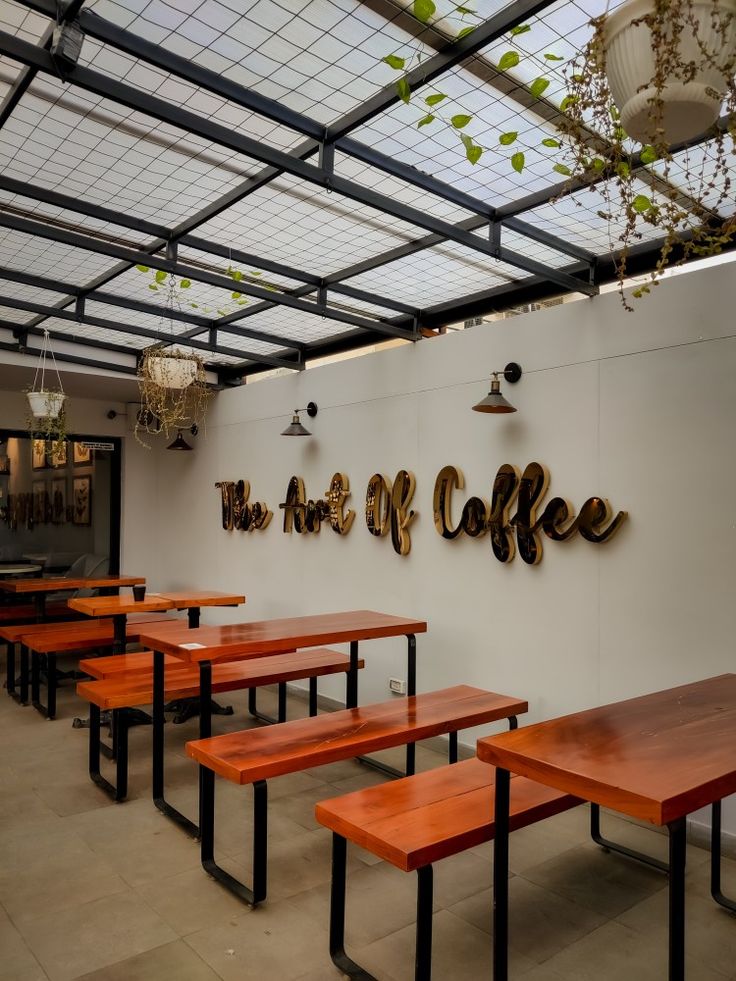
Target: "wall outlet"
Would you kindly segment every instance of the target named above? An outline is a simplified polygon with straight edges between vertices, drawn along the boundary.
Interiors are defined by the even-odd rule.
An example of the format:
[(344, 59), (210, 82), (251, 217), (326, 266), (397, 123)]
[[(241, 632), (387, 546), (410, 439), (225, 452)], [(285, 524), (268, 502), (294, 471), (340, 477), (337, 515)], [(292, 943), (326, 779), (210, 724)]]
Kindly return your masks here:
[(393, 678), (389, 678), (389, 689), (391, 693), (399, 695), (406, 695), (406, 683), (403, 679)]

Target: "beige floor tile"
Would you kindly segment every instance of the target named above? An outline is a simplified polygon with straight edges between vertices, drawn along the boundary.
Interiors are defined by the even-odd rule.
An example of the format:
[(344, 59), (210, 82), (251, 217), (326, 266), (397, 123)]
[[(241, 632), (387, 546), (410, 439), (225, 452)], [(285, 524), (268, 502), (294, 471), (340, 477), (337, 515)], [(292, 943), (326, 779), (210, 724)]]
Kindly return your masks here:
[(187, 935), (186, 942), (226, 981), (262, 981), (266, 976), (283, 981), (292, 981), (309, 971), (324, 970), (326, 979), (332, 972), (328, 949), (327, 922), (321, 927), (294, 902), (285, 900), (275, 903), (269, 903), (212, 927)]
[(52, 981), (68, 981), (79, 976), (128, 958), (144, 951), (177, 940), (176, 935), (153, 910), (144, 903), (140, 896), (130, 891), (39, 916), (17, 918), (14, 923)]
[(157, 947), (112, 965), (81, 976), (77, 981), (218, 981), (219, 976), (185, 943), (181, 940)]
[(47, 981), (47, 976), (21, 935), (4, 913), (0, 917), (0, 977), (6, 981)]
[(214, 880), (200, 867), (140, 885), (137, 891), (144, 901), (181, 936), (212, 926), (229, 918), (240, 916), (247, 907), (243, 902)]

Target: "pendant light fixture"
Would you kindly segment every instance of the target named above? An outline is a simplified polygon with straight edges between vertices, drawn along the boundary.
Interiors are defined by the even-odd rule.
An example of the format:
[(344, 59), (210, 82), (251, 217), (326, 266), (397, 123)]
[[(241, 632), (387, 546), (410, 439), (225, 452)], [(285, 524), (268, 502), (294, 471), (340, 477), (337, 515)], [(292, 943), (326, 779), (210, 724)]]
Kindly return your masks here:
[(290, 425), (280, 434), (283, 436), (310, 436), (311, 432), (306, 429), (301, 423), (299, 416), (299, 412), (306, 411), (309, 418), (314, 418), (317, 414), (318, 408), (316, 403), (310, 401), (305, 408), (299, 409), (295, 409)]
[(167, 447), (167, 450), (182, 451), (192, 451), (193, 447), (186, 442), (182, 434), (181, 429), (178, 429), (176, 439)]
[(499, 374), (503, 374), (504, 379), (510, 383), (518, 382), (522, 374), (522, 369), (518, 363), (512, 362), (507, 364), (503, 372), (493, 370), (490, 391), (485, 398), (472, 407), (474, 411), (497, 414), (510, 413), (517, 411), (515, 407), (504, 397), (500, 390)]

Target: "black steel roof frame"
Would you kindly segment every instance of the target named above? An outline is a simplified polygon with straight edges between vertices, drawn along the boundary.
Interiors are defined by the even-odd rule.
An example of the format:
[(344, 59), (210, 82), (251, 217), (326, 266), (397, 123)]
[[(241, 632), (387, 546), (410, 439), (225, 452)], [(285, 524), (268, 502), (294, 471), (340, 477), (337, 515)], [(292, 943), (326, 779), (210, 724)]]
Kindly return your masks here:
[[(359, 271), (364, 271), (369, 268), (377, 268), (388, 261), (392, 261), (401, 255), (406, 255), (423, 248), (427, 248), (442, 241), (446, 240), (446, 237), (440, 233), (432, 233), (415, 242), (408, 243), (404, 246), (400, 246), (386, 253), (381, 257), (376, 257), (372, 260), (367, 260), (362, 263), (358, 263), (348, 269), (337, 272), (328, 277), (323, 281), (326, 286), (330, 285), (331, 279), (333, 284), (343, 277), (348, 278), (352, 275), (357, 275)], [(226, 195), (218, 202), (216, 202), (207, 209), (203, 209), (197, 216), (193, 216), (193, 221), (197, 221), (203, 213), (209, 210), (210, 214), (217, 213), (223, 208), (228, 206), (226, 199), (230, 199), (229, 203), (241, 199), (241, 193), (250, 193), (256, 186), (260, 186), (264, 183), (283, 171), (275, 167), (268, 167), (260, 174), (246, 182), (242, 189), (238, 188)], [(547, 284), (547, 289), (553, 289), (555, 285), (550, 283), (542, 276), (535, 275), (522, 280), (519, 284), (513, 283), (506, 287), (501, 287), (497, 288), (499, 293), (518, 289), (523, 290), (526, 285), (536, 288), (540, 282)], [(459, 226), (468, 231), (481, 227), (489, 222), (487, 218), (479, 216), (477, 219), (469, 219), (465, 222), (459, 223)], [(248, 317), (259, 312), (263, 309), (269, 309), (273, 306), (272, 297), (269, 297), (255, 307), (251, 307), (247, 311), (243, 311), (244, 316)], [(28, 0), (22, 0), (26, 5), (45, 13), (50, 14), (51, 9), (55, 5), (49, 0), (46, 2), (28, 2)], [(347, 117), (337, 125), (338, 139), (340, 138), (340, 133), (348, 131), (351, 127), (351, 123)], [(306, 285), (294, 291), (293, 296), (304, 295), (315, 291), (315, 285)], [(309, 150), (304, 144), (293, 151), (307, 156), (316, 151), (317, 147), (313, 147)], [(385, 104), (380, 108), (366, 104), (366, 107), (358, 107), (371, 114), (375, 114), (385, 108)], [(549, 0), (547, 3), (525, 4), (527, 8), (536, 8), (541, 9), (549, 5)], [(462, 299), (460, 298), (451, 304), (456, 310), (461, 308), (457, 305), (462, 303)], [(509, 212), (504, 213), (504, 209), (499, 209), (499, 217), (509, 218)], [(566, 267), (565, 272), (576, 270), (580, 270), (580, 265)], [(371, 115), (365, 115), (353, 124), (358, 125)], [(512, 23), (520, 17), (525, 16), (523, 13), (515, 16), (511, 21)], [(433, 315), (435, 311), (435, 307), (425, 312), (429, 315)], [(224, 327), (225, 325), (221, 322), (216, 321), (214, 326)], [(201, 325), (201, 330), (208, 329), (209, 325)], [(463, 54), (456, 60), (461, 60), (467, 55)], [(85, 12), (84, 17), (93, 17), (96, 15), (89, 15)], [(553, 242), (549, 241), (544, 244), (550, 244), (554, 248)], [(311, 350), (314, 345), (307, 345), (307, 348)], [(393, 323), (398, 323), (401, 321), (397, 318)], [(268, 170), (272, 171), (270, 175), (265, 174)], [(366, 338), (371, 342), (376, 338)], [(163, 243), (157, 247), (161, 248), (166, 243)], [(181, 224), (190, 225), (188, 221)], [(519, 202), (514, 202), (513, 208)], [(53, 310), (51, 316), (57, 312)], [(513, 221), (513, 213), (510, 216)], [(524, 233), (520, 227), (518, 230)], [(545, 202), (549, 195), (544, 198)], [(378, 164), (373, 161), (374, 166)], [(379, 92), (379, 97), (383, 94)], [(118, 274), (113, 271), (113, 275)], [(414, 168), (408, 168), (410, 171)], [(353, 114), (354, 119), (357, 117)]]

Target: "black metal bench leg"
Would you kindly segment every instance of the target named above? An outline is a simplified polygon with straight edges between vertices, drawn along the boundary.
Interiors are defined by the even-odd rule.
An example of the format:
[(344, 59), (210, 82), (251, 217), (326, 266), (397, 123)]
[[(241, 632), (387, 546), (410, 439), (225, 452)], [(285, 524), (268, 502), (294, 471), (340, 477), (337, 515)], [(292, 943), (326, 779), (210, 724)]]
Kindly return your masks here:
[(89, 775), (93, 782), (98, 786), (110, 797), (117, 802), (123, 801), (127, 795), (128, 767), (128, 727), (125, 715), (125, 710), (114, 710), (113, 715), (113, 724), (117, 731), (116, 787), (114, 786), (101, 775), (100, 768), (100, 735), (101, 723), (99, 706), (90, 703), (89, 730)]
[(670, 867), (668, 863), (647, 855), (638, 851), (616, 843), (602, 836), (600, 826), (600, 805), (591, 803), (590, 807), (591, 829), (591, 839), (605, 850), (623, 855), (665, 873), (669, 873)]
[(668, 825), (669, 833), (670, 880), (669, 885), (669, 981), (685, 981), (685, 876), (686, 854), (686, 818), (682, 817)]
[(418, 881), (417, 886), (417, 915), (415, 965), (415, 981), (431, 981), (432, 959), (433, 872), (432, 865), (427, 865), (417, 870)]
[(332, 961), (340, 971), (354, 981), (376, 981), (376, 979), (348, 956), (345, 951), (346, 868), (347, 843), (345, 838), (333, 831), (331, 893), (329, 939), (329, 950)]
[(712, 809), (711, 840), (711, 894), (714, 901), (729, 911), (736, 912), (736, 902), (723, 894), (721, 886), (721, 841), (722, 801), (713, 802)]
[(508, 981), (508, 896), (510, 772), (496, 767), (495, 798), (495, 829), (493, 871), (493, 981)]
[(317, 678), (312, 676), (309, 680), (309, 716), (314, 718), (318, 713), (318, 699)]
[(248, 690), (248, 712), (254, 718), (262, 722), (269, 724), (276, 724), (285, 720), (286, 716), (286, 687), (284, 683), (279, 683), (278, 690), (278, 717), (273, 717), (259, 711), (257, 707), (257, 688), (253, 687)]
[(268, 801), (266, 781), (258, 781), (253, 784), (254, 825), (253, 830), (253, 884), (251, 889), (218, 865), (214, 856), (214, 831), (215, 775), (213, 771), (201, 766), (200, 790), (201, 863), (206, 872), (235, 895), (254, 906), (266, 899), (267, 891), (267, 839)]
[(29, 701), (29, 651), (26, 645), (20, 643), (20, 704), (24, 705), (28, 705)]
[(34, 652), (32, 657), (31, 680), (31, 699), (33, 707), (45, 718), (50, 720), (54, 719), (56, 712), (56, 656), (54, 652), (46, 654), (47, 662), (47, 706), (40, 701), (40, 656)]

